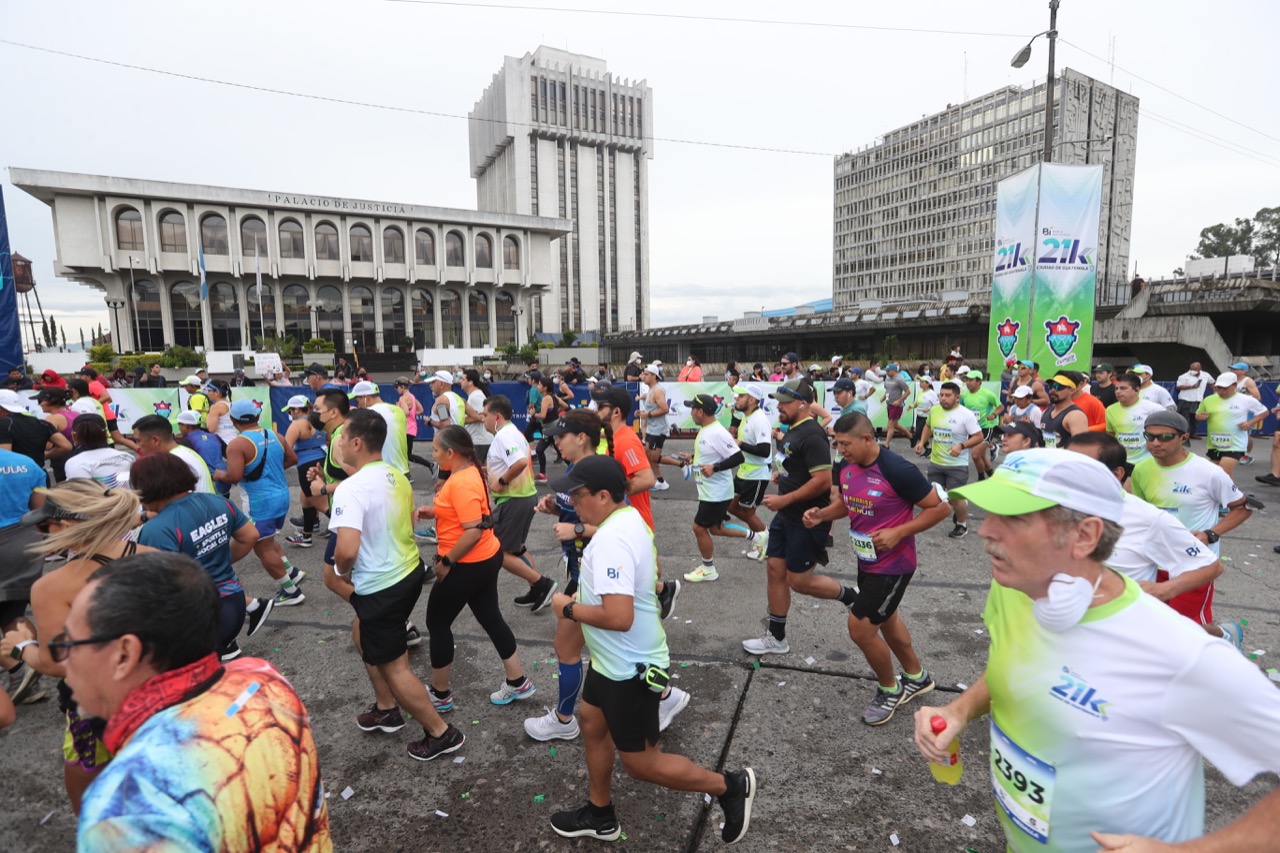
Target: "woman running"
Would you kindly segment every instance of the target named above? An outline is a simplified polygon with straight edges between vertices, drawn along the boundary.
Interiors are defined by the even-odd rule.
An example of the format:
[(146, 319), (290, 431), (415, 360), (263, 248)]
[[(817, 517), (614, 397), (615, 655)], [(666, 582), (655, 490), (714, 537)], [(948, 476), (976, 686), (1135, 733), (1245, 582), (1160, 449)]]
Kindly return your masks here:
[(311, 421), (311, 400), (303, 395), (295, 395), (288, 400), (285, 410), (292, 419), (283, 438), (283, 444), (294, 452), (297, 457), (296, 470), (301, 493), (303, 528), (287, 536), (285, 541), (292, 546), (308, 548), (313, 545), (313, 536), (319, 529), (319, 514), (329, 514), (329, 501), (327, 496), (320, 493), (307, 473), (309, 469), (322, 463), (326, 456), (327, 434), (321, 429), (317, 429)]

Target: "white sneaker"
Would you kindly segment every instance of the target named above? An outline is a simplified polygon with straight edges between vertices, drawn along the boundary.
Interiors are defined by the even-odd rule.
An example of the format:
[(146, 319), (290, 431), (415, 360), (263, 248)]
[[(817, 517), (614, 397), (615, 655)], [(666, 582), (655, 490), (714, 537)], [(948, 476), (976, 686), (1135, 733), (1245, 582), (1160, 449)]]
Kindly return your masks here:
[(670, 487), (668, 483), (664, 481), (656, 481), (653, 487), (651, 487), (651, 491), (661, 491), (669, 489)]
[(718, 580), (719, 576), (718, 571), (713, 567), (699, 566), (687, 573), (683, 576), (686, 581), (693, 583), (712, 581)]
[(755, 545), (754, 550), (749, 551), (747, 555), (749, 558), (758, 561), (762, 561), (767, 557), (768, 531), (764, 531), (756, 534)]
[(778, 640), (771, 634), (767, 632), (761, 637), (743, 641), (742, 646), (747, 653), (756, 655), (779, 654), (785, 654), (790, 652), (789, 643), (785, 640)]
[(690, 694), (676, 687), (672, 687), (667, 697), (660, 700), (659, 709), (660, 732), (666, 730), (674, 719), (686, 708), (690, 700)]
[[(541, 716), (529, 718), (524, 721), (524, 728), (527, 734), (532, 738), (539, 741), (546, 741), (554, 739), (569, 740), (577, 738), (581, 732), (575, 716), (568, 723), (561, 722), (555, 711), (549, 708), (545, 708), (547, 713)], [(662, 707), (660, 702), (660, 721)]]

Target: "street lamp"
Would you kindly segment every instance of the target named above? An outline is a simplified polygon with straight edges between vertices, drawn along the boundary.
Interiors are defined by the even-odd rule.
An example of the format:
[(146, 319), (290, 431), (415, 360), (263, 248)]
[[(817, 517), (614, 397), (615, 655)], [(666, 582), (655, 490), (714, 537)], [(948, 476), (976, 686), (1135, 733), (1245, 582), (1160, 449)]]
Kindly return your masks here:
[(1056, 15), (1060, 0), (1049, 0), (1050, 20), (1049, 29), (1034, 36), (1012, 59), (1011, 66), (1015, 68), (1022, 68), (1030, 58), (1034, 40), (1041, 36), (1046, 36), (1048, 41), (1048, 69), (1046, 85), (1045, 130), (1043, 162), (1052, 162), (1053, 145), (1052, 141), (1053, 127), (1054, 86), (1056, 38), (1058, 34), (1056, 28)]
[(107, 298), (105, 301), (107, 305), (113, 312), (113, 340), (115, 333), (119, 332), (120, 328), (119, 321), (119, 309), (126, 306), (126, 301), (121, 299)]

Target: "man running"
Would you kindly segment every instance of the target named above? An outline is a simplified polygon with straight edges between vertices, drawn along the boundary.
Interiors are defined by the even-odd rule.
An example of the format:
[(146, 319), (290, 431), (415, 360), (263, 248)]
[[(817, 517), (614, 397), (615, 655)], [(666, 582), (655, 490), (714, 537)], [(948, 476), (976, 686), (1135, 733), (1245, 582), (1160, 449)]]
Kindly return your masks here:
[(374, 383), (367, 381), (356, 382), (350, 393), (350, 398), (354, 400), (358, 408), (369, 409), (379, 414), (387, 424), (387, 440), (382, 453), (383, 460), (411, 480), (409, 467), (407, 433), (407, 418), (404, 411), (398, 406), (382, 401), (379, 387)]
[(1073, 396), (1078, 388), (1077, 380), (1064, 372), (1058, 372), (1044, 386), (1051, 400), (1051, 407), (1043, 414), (1041, 426), (1045, 447), (1050, 448), (1066, 445), (1072, 436), (1088, 431), (1088, 419), (1085, 413), (1073, 400)]
[(898, 363), (891, 363), (886, 366), (886, 376), (881, 397), (886, 404), (887, 418), (884, 447), (890, 449), (894, 436), (900, 434), (910, 439), (912, 432), (900, 424), (911, 389), (908, 381), (902, 376)]
[[(855, 413), (842, 416), (835, 424), (835, 445), (842, 458), (832, 472), (832, 502), (827, 507), (806, 510), (803, 521), (808, 528), (846, 516), (857, 565), (857, 592), (847, 620), (850, 637), (863, 653), (879, 683), (874, 697), (863, 713), (863, 722), (874, 727), (888, 723), (898, 707), (936, 686), (913, 649), (910, 632), (897, 610), (917, 567), (915, 536), (945, 519), (951, 509), (914, 465), (876, 443), (875, 427), (865, 415)], [(900, 680), (892, 662), (895, 657), (904, 669)]]
[[(1238, 391), (1261, 402), (1261, 393), (1254, 379), (1248, 376), (1249, 365), (1241, 361), (1232, 364), (1229, 369), (1236, 374), (1238, 381), (1237, 385)], [(1247, 465), (1252, 464), (1253, 437), (1251, 433), (1248, 439), (1245, 453), (1239, 463)]]
[(133, 427), (137, 450), (140, 456), (158, 453), (171, 453), (182, 459), (196, 476), (197, 484), (195, 491), (215, 493), (214, 483), (209, 468), (199, 454), (190, 448), (177, 442), (173, 430), (173, 425), (167, 418), (157, 415), (146, 415), (135, 421)]
[(1234, 371), (1227, 371), (1218, 376), (1214, 384), (1214, 393), (1203, 400), (1197, 410), (1196, 419), (1207, 421), (1207, 457), (1230, 476), (1246, 454), (1250, 430), (1261, 424), (1267, 418), (1268, 410), (1259, 400), (1238, 390), (1238, 377)]
[(1155, 403), (1163, 408), (1176, 411), (1176, 404), (1167, 390), (1153, 382), (1153, 372), (1151, 366), (1144, 364), (1135, 364), (1129, 371), (1140, 378), (1141, 382), (1139, 389), (1139, 395), (1141, 399), (1150, 401)]
[(648, 389), (641, 402), (641, 409), (638, 416), (643, 428), (645, 445), (648, 459), (655, 478), (654, 491), (661, 491), (669, 488), (662, 474), (661, 463), (683, 468), (682, 460), (671, 456), (665, 456), (662, 451), (670, 431), (667, 419), (670, 409), (665, 392), (659, 383), (660, 379), (660, 367), (655, 364), (649, 364), (641, 374), (640, 381)]
[(698, 491), (698, 504), (692, 526), (701, 558), (701, 565), (684, 575), (685, 580), (694, 583), (714, 581), (720, 577), (714, 563), (714, 543), (711, 536), (735, 538), (745, 537), (750, 544), (756, 539), (756, 532), (749, 530), (744, 534), (739, 527), (725, 528), (734, 494), (734, 469), (745, 460), (743, 452), (727, 429), (716, 418), (722, 403), (710, 394), (700, 393), (685, 402), (698, 429), (691, 466)]
[(1043, 421), (1044, 409), (1034, 403), (1033, 398), (1034, 393), (1031, 387), (1026, 384), (1013, 390), (1009, 396), (1010, 402), (1006, 412), (1002, 417), (1002, 421), (1006, 424), (1022, 421), (1030, 424), (1039, 429)]
[[(312, 486), (313, 497), (331, 498), (338, 483), (350, 476), (356, 469), (347, 465), (342, 458), (338, 442), (351, 411), (349, 397), (343, 389), (334, 388), (323, 391), (317, 396), (310, 418), (314, 427), (323, 431), (328, 436), (323, 463), (310, 468), (307, 473)], [(322, 564), (327, 567), (333, 567), (336, 539), (330, 531)], [(296, 528), (302, 526), (302, 518), (294, 522)], [(332, 523), (332, 501), (330, 500), (329, 518)]]
[(1214, 377), (1202, 371), (1200, 361), (1190, 363), (1188, 371), (1177, 378), (1175, 388), (1177, 392), (1177, 412), (1190, 424), (1194, 424), (1197, 410), (1211, 386)]
[[(772, 424), (763, 408), (764, 392), (758, 384), (737, 385), (734, 406), (743, 416), (736, 435), (736, 443), (743, 453), (743, 462), (739, 465), (734, 478), (734, 495), (728, 510), (730, 515), (742, 521), (755, 536), (754, 545), (746, 554), (750, 558), (759, 561), (765, 559), (768, 536), (764, 522), (757, 513), (770, 483), (770, 467), (773, 453)], [(834, 384), (847, 383), (851, 388), (852, 382), (843, 377)]]
[(1029, 360), (1019, 360), (1017, 364), (1017, 374), (1011, 379), (1006, 398), (1010, 402), (1015, 398), (1015, 393), (1023, 388), (1030, 389), (1030, 402), (1042, 409), (1048, 408), (1051, 401), (1042, 382), (1036, 375), (1036, 363)]
[(992, 467), (988, 451), (988, 445), (994, 446), (997, 439), (997, 428), (1004, 410), (996, 394), (982, 385), (984, 377), (980, 371), (971, 370), (964, 376), (965, 390), (961, 395), (961, 404), (975, 414), (983, 434), (983, 443), (976, 445), (973, 451), (973, 461), (979, 482), (989, 476)]
[[(939, 390), (939, 403), (932, 408), (923, 434), (916, 448), (917, 454), (922, 454), (925, 446), (931, 445), (930, 460), (926, 470), (928, 480), (938, 485), (948, 492), (968, 483), (970, 451), (984, 442), (984, 435), (973, 412), (960, 404), (960, 387), (954, 382), (944, 382)], [(952, 498), (953, 528), (948, 537), (957, 539), (967, 535), (968, 501)]]
[(1141, 399), (1139, 394), (1140, 378), (1134, 374), (1128, 373), (1117, 378), (1115, 385), (1117, 402), (1106, 408), (1106, 432), (1116, 437), (1126, 451), (1128, 471), (1131, 475), (1136, 464), (1149, 457), (1148, 445), (1143, 436), (1143, 428), (1148, 417), (1165, 409), (1156, 403)]

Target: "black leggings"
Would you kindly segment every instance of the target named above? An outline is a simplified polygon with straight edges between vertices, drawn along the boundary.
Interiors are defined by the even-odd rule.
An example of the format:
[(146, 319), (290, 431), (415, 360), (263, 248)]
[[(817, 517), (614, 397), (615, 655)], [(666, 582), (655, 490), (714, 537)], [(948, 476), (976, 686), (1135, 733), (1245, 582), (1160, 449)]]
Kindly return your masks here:
[(433, 585), (428, 599), (426, 611), (426, 624), (429, 634), (431, 664), (434, 669), (450, 665), (454, 658), (454, 639), (451, 625), (465, 606), (470, 607), (472, 613), (491, 640), (501, 659), (505, 660), (517, 652), (517, 645), (513, 633), (503, 618), (499, 606), (497, 583), (504, 554), (500, 551), (492, 557), (482, 561), (454, 563), (444, 580), (437, 580)]
[(219, 605), (219, 620), (217, 640), (219, 648), (219, 654), (225, 654), (234, 643), (244, 624), (246, 617), (246, 597), (244, 592), (240, 591), (220, 598)]
[(553, 440), (545, 437), (539, 439), (535, 449), (535, 454), (540, 474), (545, 474), (547, 466), (546, 451), (548, 447), (553, 444)]
[(413, 453), (413, 447), (417, 436), (406, 434), (406, 442), (407, 458), (410, 462), (414, 462), (425, 467), (431, 468), (432, 464), (430, 461)]

